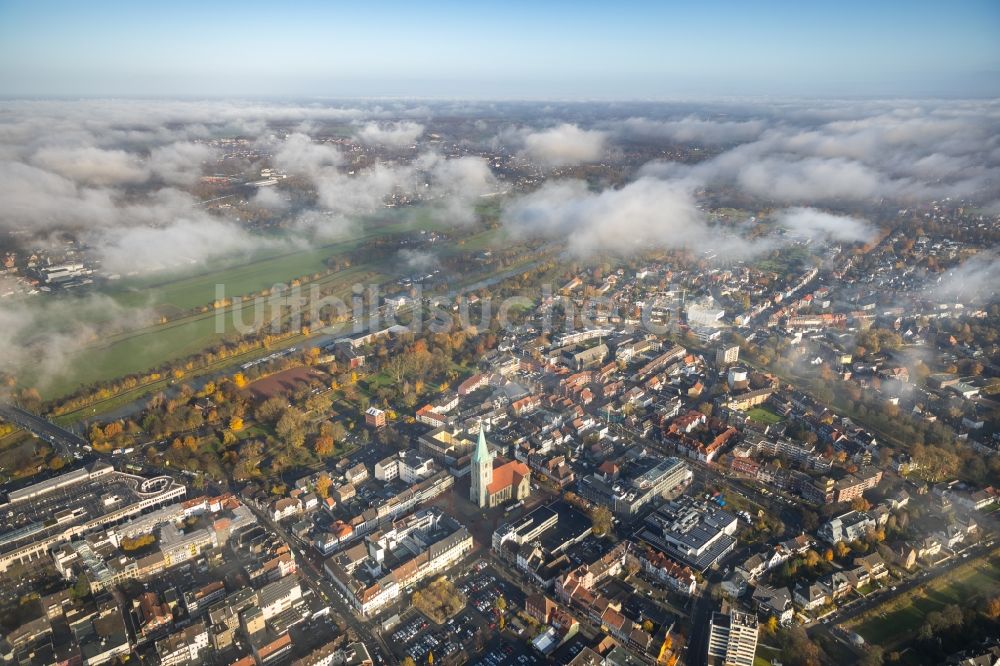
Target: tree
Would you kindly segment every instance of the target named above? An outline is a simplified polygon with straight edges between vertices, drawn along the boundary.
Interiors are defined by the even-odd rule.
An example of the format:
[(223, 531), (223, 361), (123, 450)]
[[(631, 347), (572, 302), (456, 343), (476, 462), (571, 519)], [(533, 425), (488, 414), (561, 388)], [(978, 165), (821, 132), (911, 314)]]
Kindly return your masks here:
[(152, 533), (137, 536), (133, 538), (127, 537), (122, 539), (121, 544), (122, 550), (126, 552), (134, 551), (149, 545), (155, 542), (156, 538)]
[(241, 389), (247, 386), (248, 382), (245, 376), (242, 372), (237, 372), (233, 377), (233, 383), (237, 388)]
[(593, 532), (596, 536), (604, 536), (611, 533), (613, 519), (610, 510), (603, 506), (596, 506), (591, 513)]
[(836, 556), (841, 559), (845, 557), (849, 554), (850, 550), (848, 545), (842, 541), (836, 543), (834, 547), (836, 552)]
[(647, 633), (652, 633), (654, 626), (652, 620), (647, 619), (642, 622), (642, 629)]
[(794, 666), (821, 666), (821, 655), (818, 646), (809, 639), (804, 628), (800, 626), (795, 626), (782, 633), (782, 662)]
[(869, 646), (859, 662), (859, 666), (882, 666), (884, 659), (884, 653), (882, 648), (878, 646)]
[(329, 490), (332, 484), (332, 480), (327, 474), (322, 474), (317, 478), (316, 485), (316, 494), (323, 499), (329, 498)]
[(89, 579), (87, 575), (83, 574), (77, 578), (70, 593), (73, 598), (78, 599), (82, 599), (88, 596), (91, 592)]
[(276, 397), (272, 397), (263, 402), (256, 410), (257, 420), (269, 423), (274, 423), (282, 416), (287, 404), (283, 399)]
[(828, 562), (832, 561), (834, 558), (834, 554), (832, 550), (832, 549), (827, 548), (824, 554), (824, 559)]
[(328, 435), (319, 435), (314, 442), (314, 450), (316, 454), (322, 457), (327, 457), (333, 454), (334, 448), (334, 439)]
[(229, 422), (229, 428), (233, 433), (242, 431), (244, 427), (244, 423), (242, 418), (238, 416), (233, 416)]
[(401, 666), (416, 666), (416, 664), (414, 660), (411, 656), (407, 655), (403, 660), (402, 659)]
[(290, 408), (284, 411), (284, 413), (278, 421), (275, 427), (275, 431), (279, 438), (287, 444), (293, 447), (298, 448), (302, 446), (305, 438), (304, 423), (304, 417), (300, 411)]
[(772, 636), (776, 634), (779, 626), (778, 620), (776, 616), (772, 615), (768, 618), (766, 626), (767, 630)]
[(985, 613), (990, 619), (995, 619), (1000, 618), (1000, 596), (991, 598), (986, 604)]

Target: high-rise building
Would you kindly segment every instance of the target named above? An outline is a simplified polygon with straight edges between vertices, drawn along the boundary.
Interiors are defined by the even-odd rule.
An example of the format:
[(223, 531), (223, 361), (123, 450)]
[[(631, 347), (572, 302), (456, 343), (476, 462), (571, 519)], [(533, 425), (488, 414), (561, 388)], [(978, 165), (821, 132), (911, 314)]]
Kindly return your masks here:
[(716, 365), (721, 367), (734, 364), (738, 361), (740, 349), (738, 345), (722, 346), (716, 351)]
[(724, 606), (722, 612), (713, 612), (711, 620), (707, 656), (709, 666), (753, 666), (758, 636), (758, 622), (756, 616), (736, 610), (727, 611)]

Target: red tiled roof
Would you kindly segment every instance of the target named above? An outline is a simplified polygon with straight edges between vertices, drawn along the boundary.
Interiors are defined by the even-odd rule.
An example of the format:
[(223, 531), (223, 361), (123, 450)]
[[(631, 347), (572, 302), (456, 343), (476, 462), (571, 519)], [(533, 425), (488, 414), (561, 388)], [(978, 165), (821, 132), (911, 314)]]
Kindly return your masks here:
[(527, 465), (519, 461), (512, 461), (494, 468), (493, 473), (493, 481), (487, 486), (487, 492), (492, 495), (507, 487), (518, 484), (522, 479), (531, 473)]

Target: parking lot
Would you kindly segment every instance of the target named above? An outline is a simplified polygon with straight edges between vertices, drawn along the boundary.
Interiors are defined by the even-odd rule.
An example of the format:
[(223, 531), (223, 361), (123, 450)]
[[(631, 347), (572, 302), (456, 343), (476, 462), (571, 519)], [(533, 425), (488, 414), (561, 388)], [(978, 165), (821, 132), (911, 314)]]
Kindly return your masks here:
[(417, 663), (422, 663), (430, 652), (434, 653), (436, 660), (457, 654), (474, 643), (479, 627), (466, 615), (461, 614), (448, 620), (444, 625), (437, 626), (430, 622), (420, 614), (414, 611), (406, 621), (389, 636), (391, 645), (405, 645), (405, 654), (412, 657)]
[[(503, 640), (499, 632), (496, 609), (498, 597), (503, 596), (508, 608), (508, 620), (515, 617), (516, 612), (524, 606), (524, 595), (520, 590), (506, 582), (486, 563), (480, 562), (452, 581), (467, 596), (468, 604), (464, 610), (441, 625), (437, 625), (412, 608), (402, 614), (400, 623), (386, 632), (385, 639), (400, 660), (410, 655), (417, 663), (425, 663), (428, 653), (433, 653), (436, 661), (464, 653), (463, 662), (481, 663), (491, 666), (508, 665), (526, 666), (533, 663), (542, 663), (542, 659), (531, 653), (531, 648), (524, 643)], [(472, 656), (485, 650), (485, 654), (477, 659)]]
[(483, 666), (528, 666), (534, 664), (540, 664), (546, 662), (543, 658), (533, 653), (524, 643), (513, 643), (502, 639), (498, 644), (494, 646), (481, 658), (473, 663)]

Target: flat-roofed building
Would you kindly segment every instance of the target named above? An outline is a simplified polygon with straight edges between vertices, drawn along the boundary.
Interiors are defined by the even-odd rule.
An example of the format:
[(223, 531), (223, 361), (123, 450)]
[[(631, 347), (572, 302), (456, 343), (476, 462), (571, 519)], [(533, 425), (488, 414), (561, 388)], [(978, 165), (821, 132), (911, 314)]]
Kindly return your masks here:
[(736, 542), (735, 534), (738, 523), (736, 517), (711, 502), (699, 502), (688, 496), (684, 496), (661, 507), (646, 518), (645, 525), (637, 531), (637, 538), (648, 543), (674, 559), (689, 565), (697, 571), (704, 571), (734, 549)]
[(723, 612), (714, 612), (711, 616), (707, 656), (709, 666), (753, 666), (758, 638), (758, 621), (755, 615), (734, 610), (723, 609)]
[(6, 571), (12, 564), (24, 564), (45, 555), (55, 547), (101, 528), (134, 519), (151, 510), (175, 501), (185, 495), (187, 488), (166, 476), (150, 478), (119, 472), (106, 463), (97, 463), (89, 468), (77, 469), (10, 493), (6, 504), (0, 506), (0, 516), (16, 517), (17, 522), (0, 520), (0, 572)]

